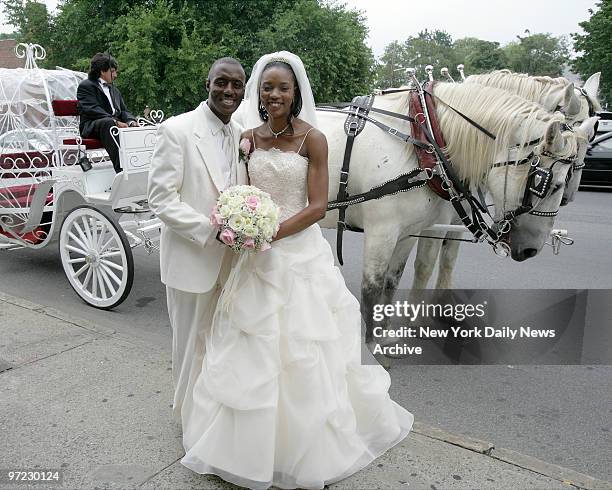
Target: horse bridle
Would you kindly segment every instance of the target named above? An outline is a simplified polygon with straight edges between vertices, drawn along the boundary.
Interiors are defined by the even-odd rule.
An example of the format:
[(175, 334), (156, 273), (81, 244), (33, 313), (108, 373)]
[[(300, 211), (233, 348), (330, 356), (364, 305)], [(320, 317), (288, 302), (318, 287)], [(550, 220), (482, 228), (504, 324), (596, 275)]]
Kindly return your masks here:
[[(527, 180), (521, 203), (517, 209), (512, 211), (505, 211), (501, 219), (496, 222), (498, 229), (502, 229), (506, 232), (509, 231), (508, 225), (516, 218), (521, 215), (526, 214), (542, 217), (556, 217), (559, 211), (559, 207), (554, 211), (541, 211), (537, 209), (537, 202), (535, 205), (531, 202), (534, 196), (538, 199), (543, 199), (550, 193), (554, 175), (554, 168), (557, 163), (572, 165), (575, 162), (577, 155), (573, 155), (566, 158), (559, 158), (555, 155), (545, 150), (538, 152), (532, 150), (527, 156), (519, 160), (510, 160), (493, 164), (492, 168), (515, 166), (521, 166), (529, 163), (531, 168)], [(553, 158), (554, 160), (551, 166), (547, 168), (540, 165), (542, 156)], [(529, 141), (525, 146), (537, 145), (541, 143), (541, 139)], [(505, 206), (505, 194), (504, 196), (504, 208)]]

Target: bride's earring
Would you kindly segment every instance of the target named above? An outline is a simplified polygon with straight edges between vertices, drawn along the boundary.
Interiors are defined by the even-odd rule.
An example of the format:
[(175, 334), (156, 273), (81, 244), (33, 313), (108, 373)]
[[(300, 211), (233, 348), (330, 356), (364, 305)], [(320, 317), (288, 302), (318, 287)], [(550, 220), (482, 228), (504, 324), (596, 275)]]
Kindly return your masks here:
[(259, 105), (258, 110), (260, 118), (263, 121), (267, 121), (269, 117), (267, 112), (265, 108), (260, 101)]

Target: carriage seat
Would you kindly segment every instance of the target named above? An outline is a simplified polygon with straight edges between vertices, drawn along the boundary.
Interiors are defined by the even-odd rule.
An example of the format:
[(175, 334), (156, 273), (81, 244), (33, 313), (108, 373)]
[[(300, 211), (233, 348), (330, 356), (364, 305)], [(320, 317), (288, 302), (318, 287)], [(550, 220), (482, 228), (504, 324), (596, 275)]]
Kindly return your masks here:
[[(65, 116), (72, 116), (79, 117), (78, 106), (78, 100), (53, 100), (52, 105), (53, 111), (56, 116), (64, 117)], [(100, 140), (93, 138), (82, 138), (82, 143), (88, 150), (103, 149), (103, 146)], [(69, 138), (63, 140), (63, 144), (68, 145), (77, 145), (77, 138)]]

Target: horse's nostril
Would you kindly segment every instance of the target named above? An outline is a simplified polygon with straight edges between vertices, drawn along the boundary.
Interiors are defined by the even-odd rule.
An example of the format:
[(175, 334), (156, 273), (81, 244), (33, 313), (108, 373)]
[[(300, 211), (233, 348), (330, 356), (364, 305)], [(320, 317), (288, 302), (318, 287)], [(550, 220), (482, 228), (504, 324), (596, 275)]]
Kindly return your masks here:
[(537, 255), (538, 252), (537, 249), (531, 248), (527, 248), (529, 249), (525, 249), (524, 252), (523, 252), (526, 258), (531, 258)]
[(561, 206), (564, 206), (568, 204), (568, 199), (564, 197), (563, 197), (561, 201)]

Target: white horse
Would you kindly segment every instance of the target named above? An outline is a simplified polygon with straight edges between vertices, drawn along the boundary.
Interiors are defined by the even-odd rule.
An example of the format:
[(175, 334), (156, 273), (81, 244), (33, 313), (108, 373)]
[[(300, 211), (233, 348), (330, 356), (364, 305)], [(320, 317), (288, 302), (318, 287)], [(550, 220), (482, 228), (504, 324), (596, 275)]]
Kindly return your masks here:
[[(588, 118), (595, 111), (600, 111), (601, 107), (596, 96), (599, 84), (600, 74), (596, 73), (589, 78), (582, 89), (577, 89), (565, 78), (535, 77), (513, 73), (507, 70), (501, 70), (487, 74), (469, 76), (465, 82), (497, 87), (538, 103), (551, 112), (560, 109), (565, 113), (567, 123), (574, 127), (578, 141), (577, 157), (564, 190), (561, 205), (565, 205), (572, 201), (578, 188), (582, 171), (581, 167), (588, 147), (588, 142), (593, 135), (596, 118)], [(436, 289), (448, 289), (452, 287), (452, 277), (462, 234), (455, 232), (428, 232), (428, 236), (438, 236), (440, 239), (419, 239), (415, 261), (412, 287), (419, 290), (427, 287), (437, 258), (439, 261), (438, 274), (436, 284)], [(451, 224), (460, 224), (455, 220)]]
[[(541, 159), (539, 165), (553, 171), (550, 192), (542, 199), (531, 198), (531, 203), (538, 212), (551, 213), (558, 209), (570, 164), (559, 161), (575, 155), (577, 148), (576, 137), (572, 131), (560, 131), (565, 120), (561, 114), (552, 115), (535, 104), (502, 90), (469, 84), (437, 84), (433, 94), (445, 102), (437, 101), (436, 112), (447, 145), (445, 150), (457, 175), (469, 187), (483, 186), (492, 197), (498, 217), (505, 211), (515, 210), (521, 204), (531, 166), (510, 164), (499, 166), (495, 163), (518, 161), (528, 155)], [(372, 310), (374, 305), (392, 299), (406, 260), (415, 242), (414, 236), (434, 224), (447, 219), (448, 205), (425, 186), (410, 191), (349, 207), (345, 221), (348, 225), (364, 229), (365, 240), (361, 306), (366, 326), (366, 341), (372, 341)], [(349, 195), (359, 194), (418, 167), (416, 155), (411, 145), (384, 133), (373, 125), (367, 125), (354, 142), (348, 188)], [(552, 229), (554, 218), (524, 214), (514, 220), (508, 238), (512, 257), (516, 260), (523, 260), (537, 254)], [(345, 115), (331, 112), (318, 112), (319, 126), (326, 136), (329, 146), (330, 201), (336, 197), (346, 138), (343, 128)], [(403, 114), (408, 114), (409, 98), (407, 92), (377, 96), (374, 107)], [(405, 134), (410, 134), (409, 122), (376, 114), (377, 119)], [(496, 140), (491, 139), (444, 105), (449, 104), (495, 134)], [(320, 225), (333, 228), (336, 224), (337, 212), (328, 213)]]

